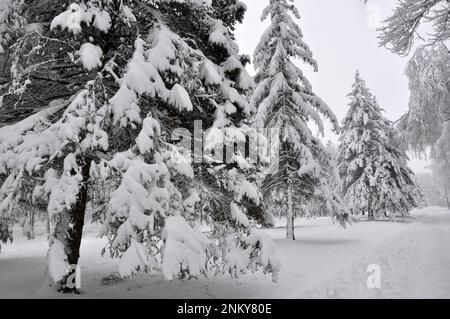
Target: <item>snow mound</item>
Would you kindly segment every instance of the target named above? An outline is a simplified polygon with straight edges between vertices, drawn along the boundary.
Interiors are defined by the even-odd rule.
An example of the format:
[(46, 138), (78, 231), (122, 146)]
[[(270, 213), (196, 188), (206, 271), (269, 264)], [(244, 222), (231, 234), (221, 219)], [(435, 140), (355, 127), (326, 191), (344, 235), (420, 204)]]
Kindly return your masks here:
[(64, 244), (60, 241), (54, 238), (52, 243), (48, 252), (48, 268), (49, 274), (53, 281), (56, 282), (60, 281), (66, 274), (69, 268), (69, 265), (67, 261), (67, 256), (64, 250)]
[(76, 34), (82, 31), (81, 23), (85, 23), (87, 25), (91, 25), (101, 31), (107, 33), (111, 26), (111, 20), (110, 16), (108, 12), (96, 7), (91, 5), (87, 6), (84, 4), (71, 3), (69, 6), (68, 10), (63, 12), (54, 18), (51, 23), (50, 28), (52, 30), (59, 27), (64, 30), (66, 29), (70, 32)]
[(80, 48), (78, 52), (79, 56), (84, 68), (90, 71), (102, 65), (102, 61), (103, 53), (101, 48), (97, 46), (90, 43), (84, 43)]
[(174, 276), (180, 273), (180, 269), (189, 275), (195, 277), (206, 271), (206, 266), (207, 258), (205, 250), (207, 245), (209, 245), (209, 240), (201, 233), (192, 228), (182, 216), (173, 216), (166, 219), (165, 227), (163, 231), (162, 237), (165, 243), (163, 250), (163, 260), (162, 264), (164, 277), (168, 280), (172, 280)]

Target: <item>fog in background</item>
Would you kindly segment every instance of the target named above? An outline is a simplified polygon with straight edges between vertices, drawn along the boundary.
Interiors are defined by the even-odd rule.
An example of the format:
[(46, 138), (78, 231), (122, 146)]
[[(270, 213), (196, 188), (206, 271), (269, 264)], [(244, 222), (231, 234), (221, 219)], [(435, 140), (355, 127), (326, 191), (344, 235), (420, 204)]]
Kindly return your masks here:
[[(332, 109), (341, 122), (347, 111), (348, 107), (348, 100), (346, 96), (350, 91), (357, 68), (382, 107), (386, 111), (384, 116), (394, 121), (400, 118), (408, 109), (409, 94), (408, 81), (404, 71), (408, 60), (411, 55), (407, 57), (400, 57), (379, 46), (377, 37), (379, 33), (376, 29), (385, 18), (389, 16), (397, 2), (390, 0), (377, 0), (369, 1), (367, 5), (358, 0), (337, 1), (333, 0), (296, 0), (295, 4), (299, 10), (302, 17), (299, 22), (304, 34), (304, 40), (310, 47), (319, 65), (319, 73), (314, 73), (312, 68), (300, 62), (298, 64), (312, 84), (315, 93), (323, 99)], [(235, 34), (242, 53), (253, 56), (253, 52), (264, 30), (270, 23), (270, 18), (261, 23), (260, 17), (264, 8), (270, 0), (240, 0), (247, 4), (248, 9), (243, 24), (238, 26)], [(416, 172), (426, 171), (427, 161), (412, 157), (411, 166)], [(328, 129), (325, 135), (325, 141), (330, 140), (337, 143), (337, 137)], [(253, 66), (249, 66), (250, 73), (255, 74)]]

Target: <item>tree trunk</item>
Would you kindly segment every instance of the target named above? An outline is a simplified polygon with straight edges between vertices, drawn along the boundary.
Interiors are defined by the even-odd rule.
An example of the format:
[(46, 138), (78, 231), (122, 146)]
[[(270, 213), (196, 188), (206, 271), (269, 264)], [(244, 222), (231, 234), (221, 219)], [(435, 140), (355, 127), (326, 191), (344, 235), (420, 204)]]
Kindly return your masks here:
[(287, 240), (295, 240), (294, 225), (294, 213), (293, 208), (292, 189), (292, 185), (288, 185), (288, 201), (287, 206), (288, 204), (287, 215), (287, 219), (286, 230)]
[(64, 214), (61, 215), (55, 228), (54, 237), (64, 244), (67, 261), (69, 265), (68, 272), (58, 284), (58, 291), (65, 293), (79, 293), (78, 288), (75, 284), (74, 280), (79, 280), (77, 277), (78, 262), (80, 255), (80, 249), (82, 236), (84, 225), (86, 207), (88, 194), (88, 189), (87, 185), (90, 177), (90, 168), (91, 164), (90, 161), (82, 164), (82, 173), (83, 179), (76, 202), (71, 209)]
[(448, 187), (446, 187), (446, 199), (447, 207), (450, 211), (450, 197)]
[(368, 221), (375, 221), (374, 212), (372, 202), (373, 204), (373, 200), (371, 196), (370, 196), (368, 200)]
[(50, 238), (51, 234), (50, 218), (48, 217), (47, 216), (46, 223), (46, 228), (47, 234), (47, 238)]
[(375, 221), (374, 212), (372, 208), (369, 208), (368, 213), (368, 221)]

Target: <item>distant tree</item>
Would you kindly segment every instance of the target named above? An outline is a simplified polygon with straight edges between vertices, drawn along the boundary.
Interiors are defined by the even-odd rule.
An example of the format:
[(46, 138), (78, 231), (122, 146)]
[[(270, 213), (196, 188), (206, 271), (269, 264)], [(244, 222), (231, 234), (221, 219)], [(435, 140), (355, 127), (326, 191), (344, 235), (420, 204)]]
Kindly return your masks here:
[(431, 166), (436, 183), (437, 183), (442, 191), (445, 202), (448, 209), (450, 209), (450, 122), (446, 122), (443, 127), (442, 133), (441, 137), (437, 141), (433, 158), (433, 163)]
[(439, 176), (436, 176), (437, 171), (431, 172), (420, 173), (416, 175), (423, 191), (424, 195), (423, 195), (426, 202), (426, 206), (436, 206), (447, 207), (447, 195), (445, 191), (442, 187), (439, 182)]

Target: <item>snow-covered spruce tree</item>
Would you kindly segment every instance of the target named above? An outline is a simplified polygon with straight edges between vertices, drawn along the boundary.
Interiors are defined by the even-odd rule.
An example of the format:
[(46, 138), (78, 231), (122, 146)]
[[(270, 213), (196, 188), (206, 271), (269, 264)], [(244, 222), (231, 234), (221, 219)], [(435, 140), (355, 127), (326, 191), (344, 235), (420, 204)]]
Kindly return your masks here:
[(376, 215), (383, 213), (401, 214), (405, 215), (413, 208), (418, 207), (419, 193), (413, 172), (407, 166), (407, 157), (405, 151), (401, 149), (399, 136), (394, 129), (392, 123), (383, 117), (381, 109), (357, 71), (355, 78), (355, 82), (349, 95), (350, 101), (348, 113), (343, 121), (337, 160), (342, 181), (342, 194), (346, 203), (353, 213), (367, 213), (369, 220), (374, 220)]
[[(412, 169), (408, 166), (409, 158), (406, 152), (407, 151), (402, 142), (402, 137), (400, 132), (395, 126), (393, 122), (384, 118), (386, 135), (387, 135), (386, 154), (381, 157), (380, 162), (380, 170), (376, 178), (381, 180), (379, 194), (379, 205), (374, 209), (378, 212), (389, 212), (393, 218), (398, 214), (402, 216), (408, 215), (412, 209), (420, 207), (424, 197), (423, 192), (417, 179)], [(375, 105), (377, 105), (376, 99), (374, 98)]]
[(326, 182), (321, 170), (319, 159), (324, 147), (319, 139), (313, 136), (312, 132), (308, 125), (308, 121), (312, 120), (317, 124), (319, 131), (323, 133), (323, 124), (320, 114), (326, 116), (333, 123), (335, 131), (339, 130), (338, 122), (334, 114), (324, 102), (313, 93), (312, 86), (304, 76), (302, 70), (294, 64), (294, 59), (299, 59), (317, 71), (317, 65), (309, 48), (303, 40), (303, 33), (294, 18), (300, 19), (300, 15), (292, 0), (271, 0), (261, 16), (263, 21), (270, 15), (272, 23), (264, 33), (255, 51), (254, 62), (258, 72), (256, 77), (257, 87), (252, 97), (252, 105), (258, 109), (256, 120), (258, 127), (274, 128), (279, 129), (281, 138), (279, 170), (266, 178), (264, 189), (269, 201), (271, 197), (280, 197), (275, 194), (282, 192), (287, 201), (287, 239), (294, 239), (294, 206), (314, 196), (322, 184)]
[[(25, 119), (15, 124), (3, 127), (0, 142), (0, 173), (4, 178), (0, 193), (0, 218), (3, 224), (11, 225), (16, 219), (17, 208), (27, 203), (45, 205), (52, 225), (48, 264), (48, 276), (65, 291), (75, 291), (66, 281), (77, 262), (87, 207), (104, 226), (101, 233), (110, 239), (108, 247), (113, 256), (120, 257), (119, 272), (125, 278), (139, 271), (162, 270), (166, 279), (177, 277), (190, 278), (211, 271), (228, 272), (237, 279), (249, 269), (255, 271), (260, 268), (276, 277), (280, 267), (271, 239), (262, 233), (252, 229), (252, 223), (268, 224), (268, 217), (263, 209), (262, 196), (258, 188), (258, 165), (252, 165), (241, 150), (233, 150), (225, 165), (213, 160), (192, 163), (188, 151), (179, 144), (180, 136), (172, 134), (176, 128), (193, 129), (195, 120), (202, 120), (203, 128), (211, 130), (206, 135), (207, 147), (217, 147), (215, 138), (222, 132), (223, 144), (235, 144), (235, 138), (246, 139), (245, 133), (251, 129), (245, 123), (254, 111), (244, 97), (254, 84), (244, 69), (246, 59), (240, 57), (230, 29), (220, 19), (221, 13), (207, 1), (104, 1), (55, 1), (45, 7), (37, 5), (24, 14), (28, 25), (35, 25), (32, 31), (23, 33), (11, 48), (12, 79), (6, 90), (2, 90), (5, 110), (15, 109), (11, 105), (24, 105)], [(196, 225), (200, 215), (205, 215), (211, 231), (208, 235), (199, 231)], [(35, 90), (41, 90), (39, 107), (31, 107), (28, 101), (35, 95)], [(42, 70), (51, 72), (42, 79)], [(29, 53), (25, 59), (22, 54), (26, 49)], [(64, 92), (55, 97), (54, 92)]]

